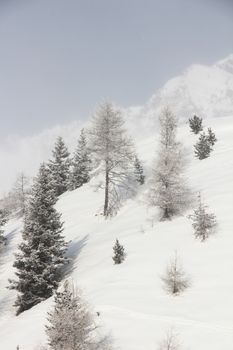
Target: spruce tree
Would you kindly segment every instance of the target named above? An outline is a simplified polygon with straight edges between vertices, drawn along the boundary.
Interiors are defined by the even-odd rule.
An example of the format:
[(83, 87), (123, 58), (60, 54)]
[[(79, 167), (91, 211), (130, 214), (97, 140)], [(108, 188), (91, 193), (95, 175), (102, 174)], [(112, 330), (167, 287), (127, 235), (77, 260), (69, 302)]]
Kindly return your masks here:
[(51, 350), (87, 350), (94, 349), (93, 342), (93, 336), (92, 334), (95, 328), (92, 318), (85, 304), (80, 295), (80, 291), (72, 291), (68, 283), (66, 281), (63, 291), (55, 293), (55, 306), (53, 311), (48, 314), (48, 321), (49, 323), (46, 327), (46, 331), (48, 338), (49, 346)]
[(72, 190), (82, 186), (84, 184), (90, 181), (90, 166), (91, 160), (90, 160), (86, 137), (84, 129), (82, 129), (81, 132), (77, 147), (75, 151), (74, 157), (72, 163), (70, 186)]
[(4, 243), (5, 243), (6, 239), (4, 236), (4, 232), (3, 227), (7, 221), (7, 216), (6, 212), (2, 209), (0, 209), (0, 249), (1, 247)]
[(212, 213), (208, 213), (207, 208), (208, 210), (208, 207), (202, 203), (201, 195), (199, 193), (198, 200), (198, 205), (197, 209), (195, 209), (193, 214), (188, 217), (193, 221), (192, 225), (194, 229), (194, 233), (195, 237), (200, 239), (201, 241), (205, 241), (209, 236), (211, 234), (214, 232), (217, 224), (216, 221), (216, 216)]
[(198, 134), (199, 132), (203, 130), (202, 122), (202, 118), (200, 118), (195, 115), (194, 116), (194, 117), (189, 119), (189, 125), (191, 129), (191, 130), (194, 134)]
[(208, 133), (207, 137), (208, 141), (211, 146), (215, 146), (214, 145), (217, 140), (217, 139), (214, 132), (213, 132), (211, 128), (208, 128)]
[(54, 188), (56, 196), (59, 196), (68, 190), (69, 186), (70, 168), (70, 161), (68, 148), (66, 146), (62, 138), (63, 137), (58, 137), (53, 151), (52, 150), (53, 157), (49, 162), (49, 167), (51, 175), (51, 178), (52, 184)]
[(185, 209), (186, 210), (190, 202), (190, 191), (186, 185), (185, 179), (183, 175), (185, 163), (182, 146), (176, 139), (177, 129), (177, 119), (170, 110), (167, 108), (162, 111), (160, 118), (160, 143), (158, 151), (157, 160), (155, 165), (150, 183), (151, 183), (148, 196), (150, 206), (155, 206), (159, 208), (161, 215), (160, 219), (163, 220), (171, 219), (175, 215), (181, 215)]
[(113, 245), (114, 256), (112, 258), (115, 264), (120, 264), (125, 260), (126, 254), (124, 250), (124, 248), (119, 242), (117, 238), (114, 247)]
[(207, 135), (203, 132), (200, 136), (198, 141), (194, 146), (194, 152), (196, 157), (200, 160), (201, 160), (205, 159), (209, 157), (212, 150), (212, 148)]
[(15, 305), (17, 308), (17, 314), (18, 314), (30, 308), (51, 296), (57, 287), (61, 277), (61, 269), (67, 261), (65, 254), (67, 245), (62, 235), (63, 227), (60, 216), (55, 209), (56, 198), (54, 190), (51, 185), (49, 168), (42, 164), (39, 170), (38, 176), (35, 178), (31, 195), (26, 212), (23, 233), (23, 240), (19, 247), (19, 253), (16, 254), (16, 258), (14, 265), (16, 272), (17, 280), (10, 280), (10, 289), (16, 289), (19, 293)]
[(141, 185), (143, 185), (145, 181), (145, 177), (144, 173), (143, 168), (140, 161), (137, 156), (135, 156), (134, 163), (134, 173), (136, 181)]

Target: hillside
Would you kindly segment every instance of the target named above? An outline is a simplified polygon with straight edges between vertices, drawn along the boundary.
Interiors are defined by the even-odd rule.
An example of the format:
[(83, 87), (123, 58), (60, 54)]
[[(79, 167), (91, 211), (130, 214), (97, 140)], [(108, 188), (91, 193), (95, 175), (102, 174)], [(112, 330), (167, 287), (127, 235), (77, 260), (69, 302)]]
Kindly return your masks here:
[[(96, 191), (95, 180), (79, 189), (62, 195), (57, 204), (57, 209), (61, 212), (65, 225), (65, 234), (67, 241), (71, 240), (68, 252), (73, 261), (66, 275), (80, 287), (93, 312), (101, 312), (97, 321), (100, 325), (102, 333), (111, 335), (116, 349), (131, 350), (154, 350), (166, 331), (172, 326), (178, 333), (184, 349), (195, 350), (231, 350), (233, 341), (233, 316), (231, 308), (232, 303), (233, 281), (231, 277), (233, 266), (232, 252), (233, 238), (232, 232), (233, 222), (232, 212), (233, 194), (233, 116), (205, 119), (205, 126), (211, 126), (216, 133), (218, 140), (210, 158), (202, 161), (194, 159), (192, 146), (197, 138), (190, 134), (187, 124), (181, 124), (179, 128), (179, 137), (184, 143), (187, 149), (189, 162), (186, 175), (194, 192), (201, 190), (206, 202), (217, 217), (218, 225), (217, 233), (204, 243), (194, 239), (191, 223), (187, 217), (190, 212), (169, 222), (158, 222), (154, 219), (154, 210), (148, 208), (145, 199), (146, 184), (135, 198), (127, 201), (116, 217), (107, 221), (99, 214), (102, 208), (103, 194), (101, 190)], [(15, 349), (18, 343), (21, 350), (34, 350), (36, 346), (45, 342), (44, 325), (46, 321), (46, 314), (52, 304), (52, 298), (17, 317), (12, 306), (16, 293), (5, 289), (8, 279), (14, 275), (12, 265), (20, 236), (21, 222), (15, 221), (7, 223), (6, 230), (8, 245), (1, 257), (0, 276), (1, 285), (0, 298), (0, 329), (1, 349), (8, 350)], [(172, 297), (164, 292), (160, 278), (176, 249), (191, 280), (191, 287), (180, 296)], [(149, 131), (152, 136), (137, 141), (137, 150), (143, 161), (148, 175), (155, 154), (157, 133), (157, 129)], [(112, 247), (117, 237), (125, 247), (128, 256), (122, 265), (112, 265)]]

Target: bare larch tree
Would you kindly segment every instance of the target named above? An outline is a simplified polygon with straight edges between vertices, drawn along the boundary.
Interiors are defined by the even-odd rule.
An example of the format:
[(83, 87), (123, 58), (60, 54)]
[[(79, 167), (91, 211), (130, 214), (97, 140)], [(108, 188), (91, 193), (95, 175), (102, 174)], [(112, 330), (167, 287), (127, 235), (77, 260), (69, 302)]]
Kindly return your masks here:
[(104, 200), (104, 206), (103, 215), (106, 217), (111, 216), (116, 211), (119, 200), (119, 188), (121, 192), (125, 186), (125, 189), (127, 187), (129, 175), (133, 166), (134, 155), (132, 141), (127, 135), (126, 129), (124, 127), (124, 121), (120, 111), (115, 108), (112, 103), (106, 102), (101, 104), (100, 104), (92, 121), (92, 125), (89, 131), (90, 145), (90, 149), (94, 158), (94, 163), (100, 172), (104, 174), (104, 187), (105, 191)]

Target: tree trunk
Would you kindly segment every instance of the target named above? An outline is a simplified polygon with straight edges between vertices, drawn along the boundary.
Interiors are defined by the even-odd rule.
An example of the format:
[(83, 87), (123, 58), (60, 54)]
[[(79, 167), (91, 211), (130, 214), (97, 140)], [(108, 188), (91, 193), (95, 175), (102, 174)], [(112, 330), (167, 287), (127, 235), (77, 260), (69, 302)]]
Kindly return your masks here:
[(104, 216), (107, 217), (109, 213), (108, 214), (109, 198), (109, 177), (108, 162), (106, 162), (105, 179), (105, 193), (104, 210)]

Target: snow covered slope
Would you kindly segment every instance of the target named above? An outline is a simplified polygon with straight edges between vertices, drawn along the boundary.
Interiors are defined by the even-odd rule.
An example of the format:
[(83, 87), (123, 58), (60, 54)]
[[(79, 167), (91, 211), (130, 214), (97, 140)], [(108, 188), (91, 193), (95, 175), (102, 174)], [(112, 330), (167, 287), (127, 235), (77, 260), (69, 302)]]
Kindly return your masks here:
[[(77, 190), (63, 195), (57, 204), (57, 208), (62, 214), (65, 225), (65, 235), (67, 240), (71, 240), (69, 248), (69, 255), (73, 260), (67, 275), (81, 288), (94, 313), (100, 311), (99, 321), (102, 333), (111, 333), (116, 350), (157, 350), (157, 344), (171, 326), (179, 334), (184, 350), (232, 350), (233, 338), (233, 281), (232, 277), (233, 263), (232, 249), (233, 243), (233, 218), (232, 214), (233, 192), (233, 116), (205, 119), (205, 126), (211, 126), (216, 133), (218, 140), (210, 158), (202, 161), (194, 159), (192, 146), (197, 137), (190, 134), (188, 127), (184, 124), (179, 127), (179, 137), (186, 145), (190, 161), (187, 171), (187, 176), (194, 191), (202, 191), (205, 200), (217, 217), (218, 223), (218, 232), (204, 243), (194, 239), (191, 224), (187, 216), (190, 212), (169, 222), (158, 222), (153, 219), (153, 210), (147, 208), (144, 195), (146, 185), (134, 199), (125, 203), (118, 215), (111, 220), (105, 221), (100, 214), (103, 202), (103, 194), (101, 190), (96, 192), (93, 182)], [(13, 350), (18, 343), (21, 350), (33, 350), (39, 344), (45, 342), (44, 325), (46, 321), (46, 313), (52, 305), (52, 298), (15, 318), (12, 303), (15, 297), (15, 292), (6, 290), (7, 279), (13, 275), (12, 265), (14, 258), (13, 254), (19, 241), (19, 222), (10, 222), (6, 228), (9, 243), (6, 252), (2, 256), (0, 270), (1, 289), (0, 294), (0, 350)], [(172, 297), (164, 292), (160, 278), (175, 250), (179, 253), (184, 268), (191, 278), (191, 287), (180, 296)], [(138, 152), (144, 160), (144, 164), (149, 174), (156, 147), (156, 129), (153, 135), (137, 143)], [(125, 247), (128, 256), (122, 265), (113, 265), (112, 257), (112, 247), (117, 237)]]

